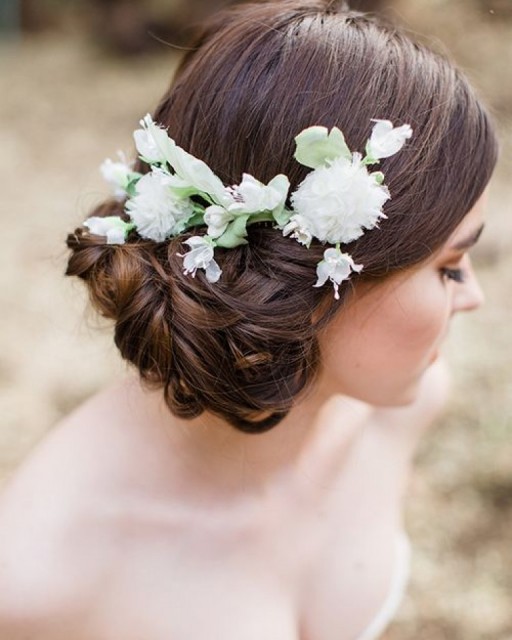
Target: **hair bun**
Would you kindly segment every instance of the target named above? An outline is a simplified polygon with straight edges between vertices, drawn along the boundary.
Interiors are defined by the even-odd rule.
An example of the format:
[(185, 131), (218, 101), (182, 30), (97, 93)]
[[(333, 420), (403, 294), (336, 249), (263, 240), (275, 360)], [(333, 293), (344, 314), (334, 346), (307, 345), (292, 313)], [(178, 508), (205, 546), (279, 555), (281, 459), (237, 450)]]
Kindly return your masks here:
[[(68, 236), (68, 246), (72, 251), (66, 274), (78, 276), (86, 282), (92, 303), (102, 316), (112, 319), (115, 324), (115, 343), (124, 359), (135, 366), (144, 382), (154, 388), (163, 388), (166, 401), (173, 414), (188, 418), (198, 415), (206, 409), (221, 416), (234, 426), (246, 432), (261, 432), (273, 427), (286, 415), (297, 395), (313, 378), (317, 368), (318, 346), (310, 314), (325, 294), (312, 287), (310, 277), (319, 251), (303, 251), (303, 247), (282, 237), (277, 242), (283, 245), (283, 255), (276, 255), (276, 235), (273, 229), (252, 228), (250, 245), (226, 251), (221, 257), (225, 277), (222, 283), (210, 284), (200, 271), (194, 279), (184, 274), (179, 252), (186, 235), (162, 243), (140, 240), (119, 245), (108, 245), (78, 229)], [(95, 212), (111, 215), (112, 207)]]

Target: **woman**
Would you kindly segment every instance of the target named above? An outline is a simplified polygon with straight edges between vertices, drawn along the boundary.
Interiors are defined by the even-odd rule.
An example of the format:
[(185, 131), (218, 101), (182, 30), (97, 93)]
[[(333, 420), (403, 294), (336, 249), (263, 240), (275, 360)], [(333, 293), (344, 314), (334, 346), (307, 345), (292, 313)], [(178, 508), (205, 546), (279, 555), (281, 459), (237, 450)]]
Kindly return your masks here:
[[(449, 62), (372, 17), (316, 0), (292, 0), (242, 7), (220, 15), (206, 26), (155, 112), (134, 135), (140, 157), (134, 169), (108, 161), (103, 172), (116, 186), (118, 198), (102, 205), (67, 239), (71, 254), (67, 273), (84, 279), (98, 311), (115, 322), (115, 344), (136, 372), (90, 399), (61, 422), (14, 477), (3, 496), (0, 512), (0, 634), (1, 638), (192, 640), (196, 638), (307, 640), (376, 639), (393, 616), (407, 581), (408, 545), (401, 524), (401, 502), (417, 440), (444, 404), (448, 379), (438, 351), (454, 314), (479, 307), (482, 296), (467, 253), (482, 231), (487, 186), (496, 161), (496, 140), (489, 118), (465, 78)], [(357, 219), (350, 229), (339, 221), (349, 209)]]

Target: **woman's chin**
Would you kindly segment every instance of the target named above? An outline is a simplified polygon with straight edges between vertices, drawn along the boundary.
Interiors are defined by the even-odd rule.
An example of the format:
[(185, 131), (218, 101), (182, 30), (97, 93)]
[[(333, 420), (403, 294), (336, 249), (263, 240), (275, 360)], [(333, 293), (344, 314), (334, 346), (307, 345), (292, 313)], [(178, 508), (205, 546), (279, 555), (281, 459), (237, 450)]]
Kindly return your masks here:
[(425, 369), (416, 379), (408, 384), (405, 384), (395, 391), (389, 393), (387, 397), (383, 397), (380, 402), (374, 404), (377, 406), (390, 408), (397, 407), (404, 407), (413, 404), (418, 398), (420, 394), (422, 380), (427, 369)]
[(428, 366), (430, 366), (439, 359), (440, 354), (440, 350), (438, 349), (437, 348), (430, 358), (428, 362)]

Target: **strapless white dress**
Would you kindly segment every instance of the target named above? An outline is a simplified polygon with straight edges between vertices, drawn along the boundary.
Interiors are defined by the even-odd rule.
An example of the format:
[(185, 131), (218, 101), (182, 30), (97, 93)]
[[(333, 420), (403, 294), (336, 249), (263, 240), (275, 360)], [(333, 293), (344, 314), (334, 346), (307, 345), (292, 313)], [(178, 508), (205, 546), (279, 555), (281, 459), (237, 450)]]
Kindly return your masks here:
[(358, 636), (356, 640), (377, 640), (383, 633), (395, 616), (403, 598), (409, 580), (410, 570), (411, 548), (409, 540), (405, 533), (402, 532), (397, 535), (395, 549), (395, 560), (394, 571), (388, 595), (378, 613), (362, 634)]

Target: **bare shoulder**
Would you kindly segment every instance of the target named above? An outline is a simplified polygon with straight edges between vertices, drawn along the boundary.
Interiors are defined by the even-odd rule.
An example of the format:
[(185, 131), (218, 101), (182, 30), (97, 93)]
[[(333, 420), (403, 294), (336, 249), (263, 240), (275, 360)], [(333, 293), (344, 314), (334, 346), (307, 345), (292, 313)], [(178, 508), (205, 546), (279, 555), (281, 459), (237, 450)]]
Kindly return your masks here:
[(101, 520), (103, 515), (108, 518), (109, 501), (108, 496), (111, 459), (106, 452), (115, 447), (115, 436), (108, 428), (101, 439), (102, 425), (90, 423), (97, 411), (105, 415), (100, 406), (107, 401), (100, 397), (85, 404), (55, 427), (12, 476), (0, 494), (0, 637), (15, 640), (28, 637), (55, 640), (77, 636), (66, 631), (66, 620), (75, 619), (95, 592), (102, 577), (101, 568), (106, 558), (98, 557), (106, 545), (97, 544), (102, 533)]
[(448, 365), (444, 359), (440, 358), (428, 369), (423, 378), (415, 402), (402, 407), (384, 408), (375, 408), (374, 419), (376, 424), (386, 432), (386, 437), (394, 441), (412, 454), (422, 436), (442, 412), (446, 405), (449, 397), (451, 386), (451, 377)]
[[(14, 475), (0, 496), (0, 638), (8, 637), (13, 640), (30, 637), (56, 639), (62, 637), (52, 632), (53, 626), (61, 623), (61, 617), (64, 613), (69, 614), (75, 605), (79, 586), (83, 584), (83, 579), (77, 580), (79, 555), (72, 552), (79, 542), (80, 534), (78, 514), (81, 509), (76, 500), (78, 492), (72, 488), (72, 477), (56, 457), (46, 452), (35, 460), (31, 459)], [(49, 470), (52, 462), (56, 462), (53, 477)]]

